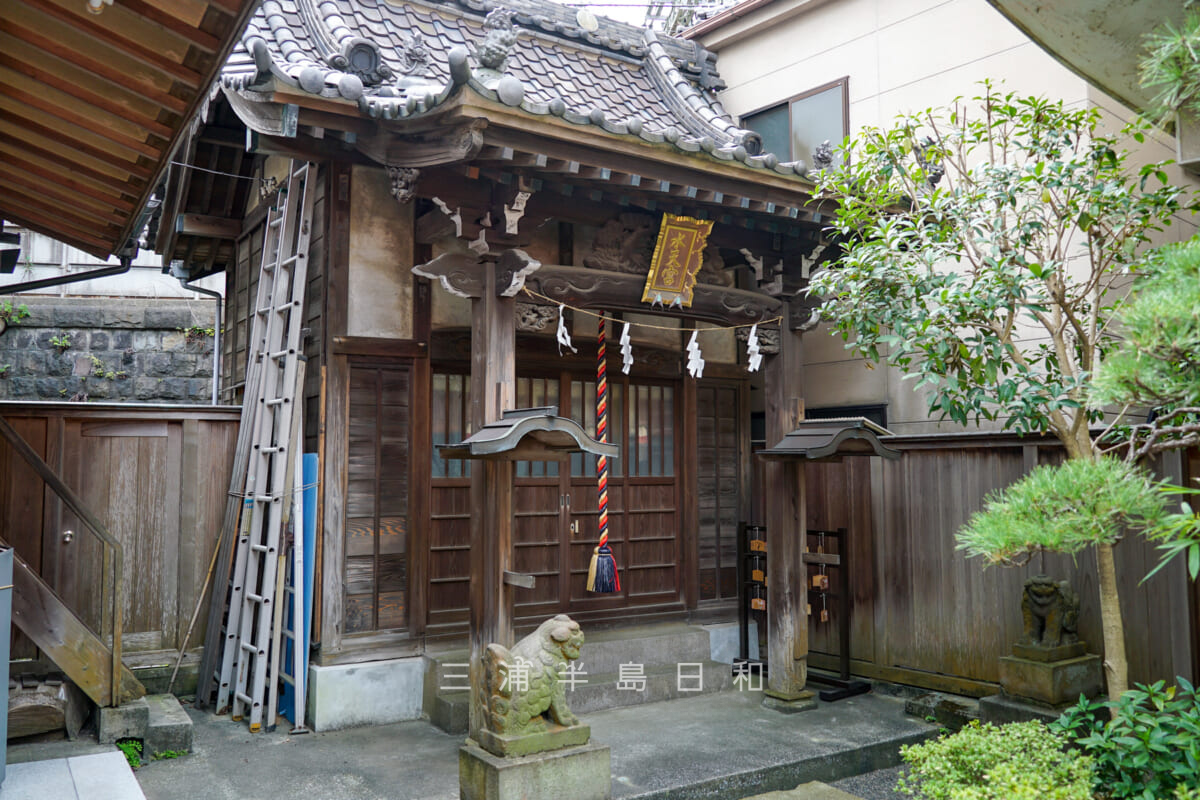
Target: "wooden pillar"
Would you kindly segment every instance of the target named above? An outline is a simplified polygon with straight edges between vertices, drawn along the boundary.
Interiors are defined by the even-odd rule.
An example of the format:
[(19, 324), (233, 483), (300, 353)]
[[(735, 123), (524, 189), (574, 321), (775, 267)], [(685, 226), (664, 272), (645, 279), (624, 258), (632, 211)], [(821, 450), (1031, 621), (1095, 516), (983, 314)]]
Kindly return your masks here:
[[(472, 693), (470, 707), (470, 733), (473, 739), (484, 723), (480, 692), (482, 653), (490, 642), (512, 647), (512, 589), (501, 580), (505, 571), (511, 569), (513, 462), (484, 460), (472, 463), (471, 482), (470, 587), (470, 665)], [(472, 313), (470, 406), (472, 433), (500, 418), (502, 412), (515, 407), (515, 299), (498, 295), (496, 277), (496, 263), (488, 261), (480, 265), (483, 281), (480, 296), (472, 298)]]
[[(768, 674), (766, 695), (777, 704), (808, 703), (812, 693), (806, 691), (808, 643), (807, 591), (805, 570), (802, 560), (806, 530), (804, 463), (791, 460), (769, 460), (766, 465), (763, 491), (767, 544), (767, 652)], [(767, 360), (765, 375), (765, 414), (767, 446), (774, 446), (803, 419), (803, 354), (800, 334), (788, 330), (786, 310), (780, 336), (780, 352)]]

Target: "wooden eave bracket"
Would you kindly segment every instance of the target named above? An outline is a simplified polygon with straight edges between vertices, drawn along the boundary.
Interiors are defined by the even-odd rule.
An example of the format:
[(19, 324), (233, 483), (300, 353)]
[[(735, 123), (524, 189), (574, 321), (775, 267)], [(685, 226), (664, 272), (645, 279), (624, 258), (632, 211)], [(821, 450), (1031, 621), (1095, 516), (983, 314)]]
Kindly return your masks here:
[[(412, 272), (421, 277), (439, 281), (444, 289), (453, 295), (469, 299), (482, 297), (485, 290), (484, 256), (474, 251), (444, 253), (424, 264), (413, 266)], [(497, 296), (512, 297), (521, 291), (530, 275), (543, 266), (521, 249), (504, 250), (495, 260)]]

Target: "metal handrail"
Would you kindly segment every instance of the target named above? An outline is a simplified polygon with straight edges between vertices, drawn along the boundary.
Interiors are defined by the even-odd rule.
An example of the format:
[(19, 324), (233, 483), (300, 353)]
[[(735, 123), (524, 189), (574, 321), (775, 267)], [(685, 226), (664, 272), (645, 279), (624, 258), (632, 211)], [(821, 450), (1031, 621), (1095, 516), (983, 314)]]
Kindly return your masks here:
[[(114, 707), (121, 705), (121, 683), (123, 662), (121, 658), (123, 626), (121, 599), (123, 592), (123, 549), (119, 541), (111, 535), (101, 521), (85, 506), (80, 498), (64, 483), (60, 477), (30, 446), (24, 439), (4, 418), (0, 416), (0, 432), (13, 448), (61, 499), (70, 509), (100, 540), (104, 549), (103, 573), (107, 576), (111, 572), (112, 623), (113, 641), (112, 651), (111, 702)], [(104, 595), (106, 589), (102, 586), (102, 608), (106, 605)]]

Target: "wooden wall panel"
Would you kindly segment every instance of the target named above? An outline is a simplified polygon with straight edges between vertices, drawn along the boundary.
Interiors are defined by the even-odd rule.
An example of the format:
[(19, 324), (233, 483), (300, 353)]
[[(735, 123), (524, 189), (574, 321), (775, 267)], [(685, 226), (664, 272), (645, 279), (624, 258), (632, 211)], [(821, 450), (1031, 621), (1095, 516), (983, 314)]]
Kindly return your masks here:
[[(0, 517), (0, 538), (9, 543), (29, 564), (32, 569), (40, 572), (43, 566), (44, 504), (41, 479), (5, 441), (0, 441)], [(47, 457), (47, 420), (34, 418), (9, 418), (10, 424), (43, 459)], [(38, 651), (33, 642), (14, 626), (12, 630), (11, 659), (35, 658)]]
[[(999, 657), (1009, 654), (1022, 629), (1020, 606), (1024, 580), (1039, 572), (1070, 581), (1081, 598), (1080, 633), (1092, 652), (1103, 653), (1094, 555), (1089, 551), (1075, 556), (1039, 555), (1021, 568), (984, 567), (981, 559), (967, 559), (955, 547), (955, 533), (982, 504), (986, 494), (1015, 482), (1033, 465), (1060, 461), (1059, 447), (1051, 441), (1035, 446), (1014, 436), (897, 437), (887, 443), (904, 453), (899, 461), (847, 459), (842, 463), (808, 466), (809, 527), (848, 527), (856, 588), (852, 616), (851, 654), (857, 673), (933, 688), (976, 694), (994, 693), (999, 677)], [(1146, 681), (1196, 676), (1196, 648), (1180, 644), (1180, 636), (1195, 635), (1195, 617), (1182, 562), (1171, 566), (1143, 585), (1140, 580), (1158, 562), (1154, 546), (1136, 535), (1116, 546), (1131, 681)], [(813, 664), (833, 667), (837, 639), (833, 616), (828, 626), (811, 621)]]
[(703, 601), (736, 598), (737, 546), (736, 537), (741, 514), (742, 474), (739, 387), (730, 384), (700, 386), (698, 390), (696, 420), (698, 488), (695, 501), (698, 507), (698, 600)]
[[(169, 410), (136, 406), (0, 403), (0, 412), (47, 461), (124, 546), (123, 643), (128, 653), (178, 649), (189, 618), (197, 602), (219, 531), (238, 424), (238, 409)], [(0, 444), (0, 485), (7, 494), (0, 516), (1, 533), (93, 631), (111, 638), (106, 609), (101, 604), (102, 551), (97, 539), (68, 511), (62, 508), (40, 479), (23, 480), (25, 464)], [(16, 657), (35, 658), (37, 654), (16, 636)], [(26, 520), (38, 520), (37, 536), (16, 542), (27, 528)], [(201, 621), (190, 642), (202, 642), (203, 625)], [(13, 528), (13, 514), (30, 514)], [(54, 443), (47, 448), (47, 431), (53, 432)], [(41, 525), (43, 509), (54, 510)], [(68, 542), (62, 534), (69, 529), (73, 533)]]

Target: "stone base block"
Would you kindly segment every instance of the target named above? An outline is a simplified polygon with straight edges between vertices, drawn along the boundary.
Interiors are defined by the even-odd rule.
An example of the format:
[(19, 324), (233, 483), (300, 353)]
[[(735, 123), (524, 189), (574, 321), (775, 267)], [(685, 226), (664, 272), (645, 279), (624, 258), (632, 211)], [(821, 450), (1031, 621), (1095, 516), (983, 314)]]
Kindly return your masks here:
[(1000, 682), (1005, 694), (1017, 698), (1027, 698), (1049, 706), (1055, 706), (1076, 701), (1081, 694), (1092, 696), (1099, 694), (1103, 687), (1101, 658), (1097, 655), (1088, 655), (1077, 658), (1054, 662), (1045, 662), (1013, 657), (1000, 657)]
[(1074, 703), (1065, 703), (1059, 706), (1050, 706), (1001, 694), (984, 697), (979, 700), (979, 713), (981, 721), (998, 725), (1036, 720), (1046, 723), (1056, 720), (1067, 707)]
[(423, 685), (426, 661), (418, 657), (355, 664), (328, 666), (310, 665), (307, 705), (307, 718), (313, 729), (320, 732), (360, 726), (386, 724), (420, 718), (422, 713)]
[(1018, 643), (1013, 645), (1013, 655), (1018, 658), (1036, 661), (1049, 662), (1057, 662), (1081, 657), (1087, 654), (1087, 646), (1085, 642), (1078, 642), (1051, 647)]
[(102, 744), (110, 744), (124, 738), (144, 739), (149, 722), (150, 709), (147, 699), (142, 697), (115, 708), (99, 708), (98, 742)]
[(568, 727), (550, 724), (546, 730), (520, 735), (507, 735), (481, 729), (478, 734), (478, 744), (485, 750), (495, 755), (503, 757), (525, 756), (587, 744), (590, 738), (590, 726), (581, 724)]
[(817, 705), (814, 693), (807, 690), (785, 695), (768, 689), (763, 692), (762, 706), (783, 713), (790, 714), (815, 709)]
[(502, 758), (489, 753), (470, 740), (459, 749), (460, 800), (608, 800), (612, 798), (610, 747), (604, 745), (592, 744), (516, 758)]

